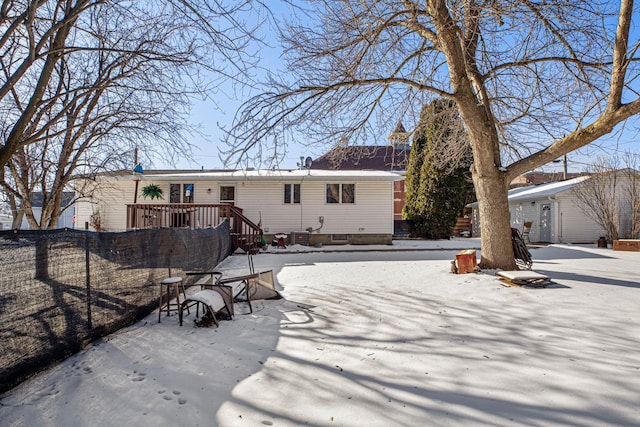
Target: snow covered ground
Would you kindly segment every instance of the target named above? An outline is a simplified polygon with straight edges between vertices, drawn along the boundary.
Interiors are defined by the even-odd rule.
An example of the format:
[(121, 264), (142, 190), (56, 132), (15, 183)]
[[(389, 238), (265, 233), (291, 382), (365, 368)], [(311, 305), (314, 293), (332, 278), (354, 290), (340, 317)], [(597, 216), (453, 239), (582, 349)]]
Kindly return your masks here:
[[(640, 286), (638, 278), (639, 253), (559, 244), (532, 250), (535, 271), (549, 275), (557, 284), (541, 289), (504, 286), (493, 274), (450, 274), (450, 263), (459, 249), (480, 247), (477, 238), (435, 242), (403, 241), (390, 246), (360, 246), (340, 247), (272, 249), (253, 258), (257, 270), (273, 270), (284, 300), (254, 302), (254, 314), (247, 314), (244, 304), (236, 304), (236, 318), (211, 328), (193, 328), (193, 313), (181, 328), (175, 315), (157, 322), (157, 313), (97, 343), (56, 367), (28, 381), (0, 398), (0, 425), (5, 426), (264, 426), (398, 426), (525, 425), (529, 426), (604, 425), (640, 425)], [(218, 267), (230, 275), (248, 273), (246, 256), (231, 256)]]

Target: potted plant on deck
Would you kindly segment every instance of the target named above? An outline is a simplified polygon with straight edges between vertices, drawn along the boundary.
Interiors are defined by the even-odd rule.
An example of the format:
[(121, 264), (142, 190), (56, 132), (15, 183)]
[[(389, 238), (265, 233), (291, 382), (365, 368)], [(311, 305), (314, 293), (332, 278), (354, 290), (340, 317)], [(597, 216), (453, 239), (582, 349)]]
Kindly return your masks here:
[(158, 199), (163, 199), (163, 190), (157, 185), (152, 183), (142, 188), (142, 194), (143, 198), (150, 198), (151, 200)]
[[(150, 198), (151, 200), (158, 199), (163, 199), (163, 190), (157, 185), (152, 183), (147, 185), (142, 188), (142, 195), (144, 199)], [(145, 227), (154, 227), (158, 226), (157, 217), (157, 211), (152, 210), (148, 209), (144, 209), (142, 213), (143, 218)]]

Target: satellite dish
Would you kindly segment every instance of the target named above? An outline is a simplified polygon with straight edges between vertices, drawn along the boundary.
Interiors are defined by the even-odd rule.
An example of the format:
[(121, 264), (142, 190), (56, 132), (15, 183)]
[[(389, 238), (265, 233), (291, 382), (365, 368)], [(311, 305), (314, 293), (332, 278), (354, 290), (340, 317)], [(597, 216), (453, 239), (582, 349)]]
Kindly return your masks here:
[(305, 168), (310, 169), (312, 165), (313, 161), (311, 157), (307, 157), (304, 164)]

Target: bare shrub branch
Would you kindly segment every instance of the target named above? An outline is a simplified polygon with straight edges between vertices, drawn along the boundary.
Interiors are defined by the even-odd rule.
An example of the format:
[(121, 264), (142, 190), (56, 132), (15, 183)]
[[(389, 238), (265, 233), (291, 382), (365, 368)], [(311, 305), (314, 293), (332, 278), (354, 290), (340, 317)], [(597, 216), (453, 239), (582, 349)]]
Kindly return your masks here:
[(608, 241), (624, 238), (637, 239), (640, 233), (640, 173), (637, 168), (640, 163), (638, 155), (627, 152), (619, 157), (599, 157), (587, 170), (593, 175), (572, 190), (582, 211), (602, 228)]

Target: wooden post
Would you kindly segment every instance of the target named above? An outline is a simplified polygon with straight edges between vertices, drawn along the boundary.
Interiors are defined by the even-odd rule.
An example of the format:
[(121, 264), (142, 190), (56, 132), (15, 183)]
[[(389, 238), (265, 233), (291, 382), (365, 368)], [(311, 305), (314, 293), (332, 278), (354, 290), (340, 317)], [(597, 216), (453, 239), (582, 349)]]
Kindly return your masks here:
[(89, 332), (93, 329), (92, 323), (91, 300), (91, 294), (90, 271), (90, 261), (89, 238), (89, 223), (85, 221), (85, 270), (86, 292), (87, 318), (87, 324)]

